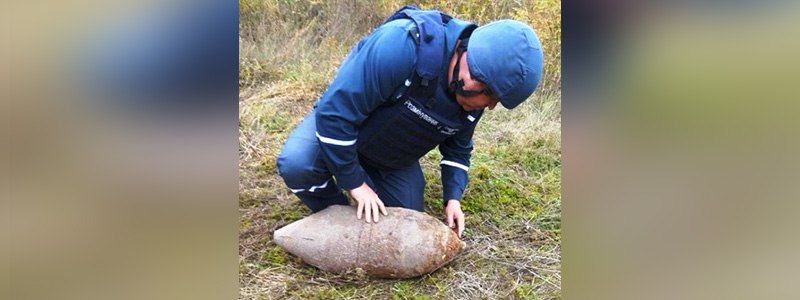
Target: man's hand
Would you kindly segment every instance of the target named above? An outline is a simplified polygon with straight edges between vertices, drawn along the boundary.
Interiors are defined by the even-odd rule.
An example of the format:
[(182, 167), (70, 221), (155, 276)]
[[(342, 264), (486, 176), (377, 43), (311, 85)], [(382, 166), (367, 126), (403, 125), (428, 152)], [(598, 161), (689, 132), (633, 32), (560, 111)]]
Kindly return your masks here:
[(457, 200), (451, 199), (450, 201), (449, 199), (445, 208), (445, 216), (447, 224), (450, 228), (454, 228), (457, 224), (457, 231), (459, 238), (460, 238), (464, 229), (465, 215), (461, 209), (460, 202)]
[(386, 215), (388, 215), (385, 207), (382, 201), (378, 197), (376, 193), (364, 182), (362, 185), (349, 191), (350, 196), (356, 200), (358, 204), (357, 211), (357, 219), (361, 220), (362, 212), (364, 213), (366, 222), (370, 223), (373, 218), (376, 223), (379, 219), (379, 211)]

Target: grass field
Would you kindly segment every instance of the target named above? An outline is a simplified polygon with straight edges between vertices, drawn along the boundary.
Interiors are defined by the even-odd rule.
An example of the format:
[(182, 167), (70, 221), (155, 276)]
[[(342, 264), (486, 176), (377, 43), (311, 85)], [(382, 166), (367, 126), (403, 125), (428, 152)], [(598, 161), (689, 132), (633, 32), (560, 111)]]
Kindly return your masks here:
[[(335, 74), (336, 68), (351, 46), (404, 3), (400, 1), (270, 1), (240, 0), (240, 94), (239, 98), (240, 240), (239, 253), (240, 299), (308, 298), (474, 299), (487, 298), (553, 299), (561, 296), (560, 256), (561, 230), (561, 142), (560, 1), (422, 1), (420, 7), (441, 9), (456, 17), (484, 24), (494, 19), (511, 18), (527, 22), (537, 30), (545, 49), (545, 73), (540, 88), (530, 100), (513, 111), (499, 107), (487, 112), (477, 128), (469, 184), (461, 204), (468, 218), (464, 238), (468, 248), (451, 263), (430, 275), (408, 280), (375, 280), (356, 274), (335, 275), (306, 265), (274, 244), (272, 234), (274, 230), (311, 213), (284, 185), (276, 171), (275, 159), (289, 133), (307, 112)], [(426, 178), (426, 212), (441, 219), (442, 214), (438, 151), (433, 151), (421, 160)]]

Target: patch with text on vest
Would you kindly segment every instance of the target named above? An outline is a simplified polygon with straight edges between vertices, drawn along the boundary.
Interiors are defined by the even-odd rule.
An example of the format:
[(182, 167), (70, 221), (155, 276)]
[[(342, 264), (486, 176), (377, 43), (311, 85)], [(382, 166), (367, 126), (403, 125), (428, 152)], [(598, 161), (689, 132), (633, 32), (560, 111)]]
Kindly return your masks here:
[(427, 114), (421, 109), (416, 106), (410, 101), (406, 100), (404, 103), (407, 109), (408, 109), (421, 119), (433, 126), (436, 126), (438, 131), (443, 134), (448, 135), (452, 135), (456, 134), (459, 130), (455, 128), (449, 127), (444, 125), (440, 125), (439, 121)]

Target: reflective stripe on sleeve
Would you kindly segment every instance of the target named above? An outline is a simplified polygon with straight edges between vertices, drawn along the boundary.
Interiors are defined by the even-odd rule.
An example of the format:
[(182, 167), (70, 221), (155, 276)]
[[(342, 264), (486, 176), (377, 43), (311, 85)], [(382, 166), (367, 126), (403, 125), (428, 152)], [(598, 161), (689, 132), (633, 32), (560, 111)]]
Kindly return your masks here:
[(452, 161), (444, 160), (443, 160), (439, 163), (442, 165), (446, 165), (454, 167), (459, 168), (465, 171), (468, 171), (469, 168), (467, 166)]
[(321, 142), (328, 144), (330, 144), (342, 146), (348, 146), (353, 145), (355, 144), (357, 140), (353, 140), (349, 141), (338, 140), (321, 136), (317, 131), (316, 135)]

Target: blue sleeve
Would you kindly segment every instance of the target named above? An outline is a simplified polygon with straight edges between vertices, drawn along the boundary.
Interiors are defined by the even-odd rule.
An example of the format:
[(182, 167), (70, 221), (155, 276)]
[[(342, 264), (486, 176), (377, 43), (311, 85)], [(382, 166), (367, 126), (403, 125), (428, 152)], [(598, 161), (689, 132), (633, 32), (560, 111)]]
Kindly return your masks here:
[(468, 182), (468, 171), (470, 164), (471, 153), (473, 149), (472, 137), (477, 123), (482, 115), (482, 112), (473, 122), (470, 127), (447, 139), (439, 146), (439, 150), (442, 155), (442, 159), (440, 163), (443, 191), (443, 199), (445, 206), (448, 200), (454, 199), (460, 201), (464, 191)]
[(372, 111), (389, 99), (398, 87), (402, 85), (411, 74), (416, 57), (414, 42), (404, 27), (395, 25), (404, 22), (408, 25), (408, 19), (392, 22), (378, 28), (375, 32), (361, 40), (351, 51), (339, 68), (337, 75), (317, 103), (315, 118), (317, 127), (316, 135), (320, 142), (320, 147), (324, 157), (339, 186), (346, 190), (351, 190), (363, 184), (366, 179), (366, 174), (358, 162), (356, 147), (359, 126)]

